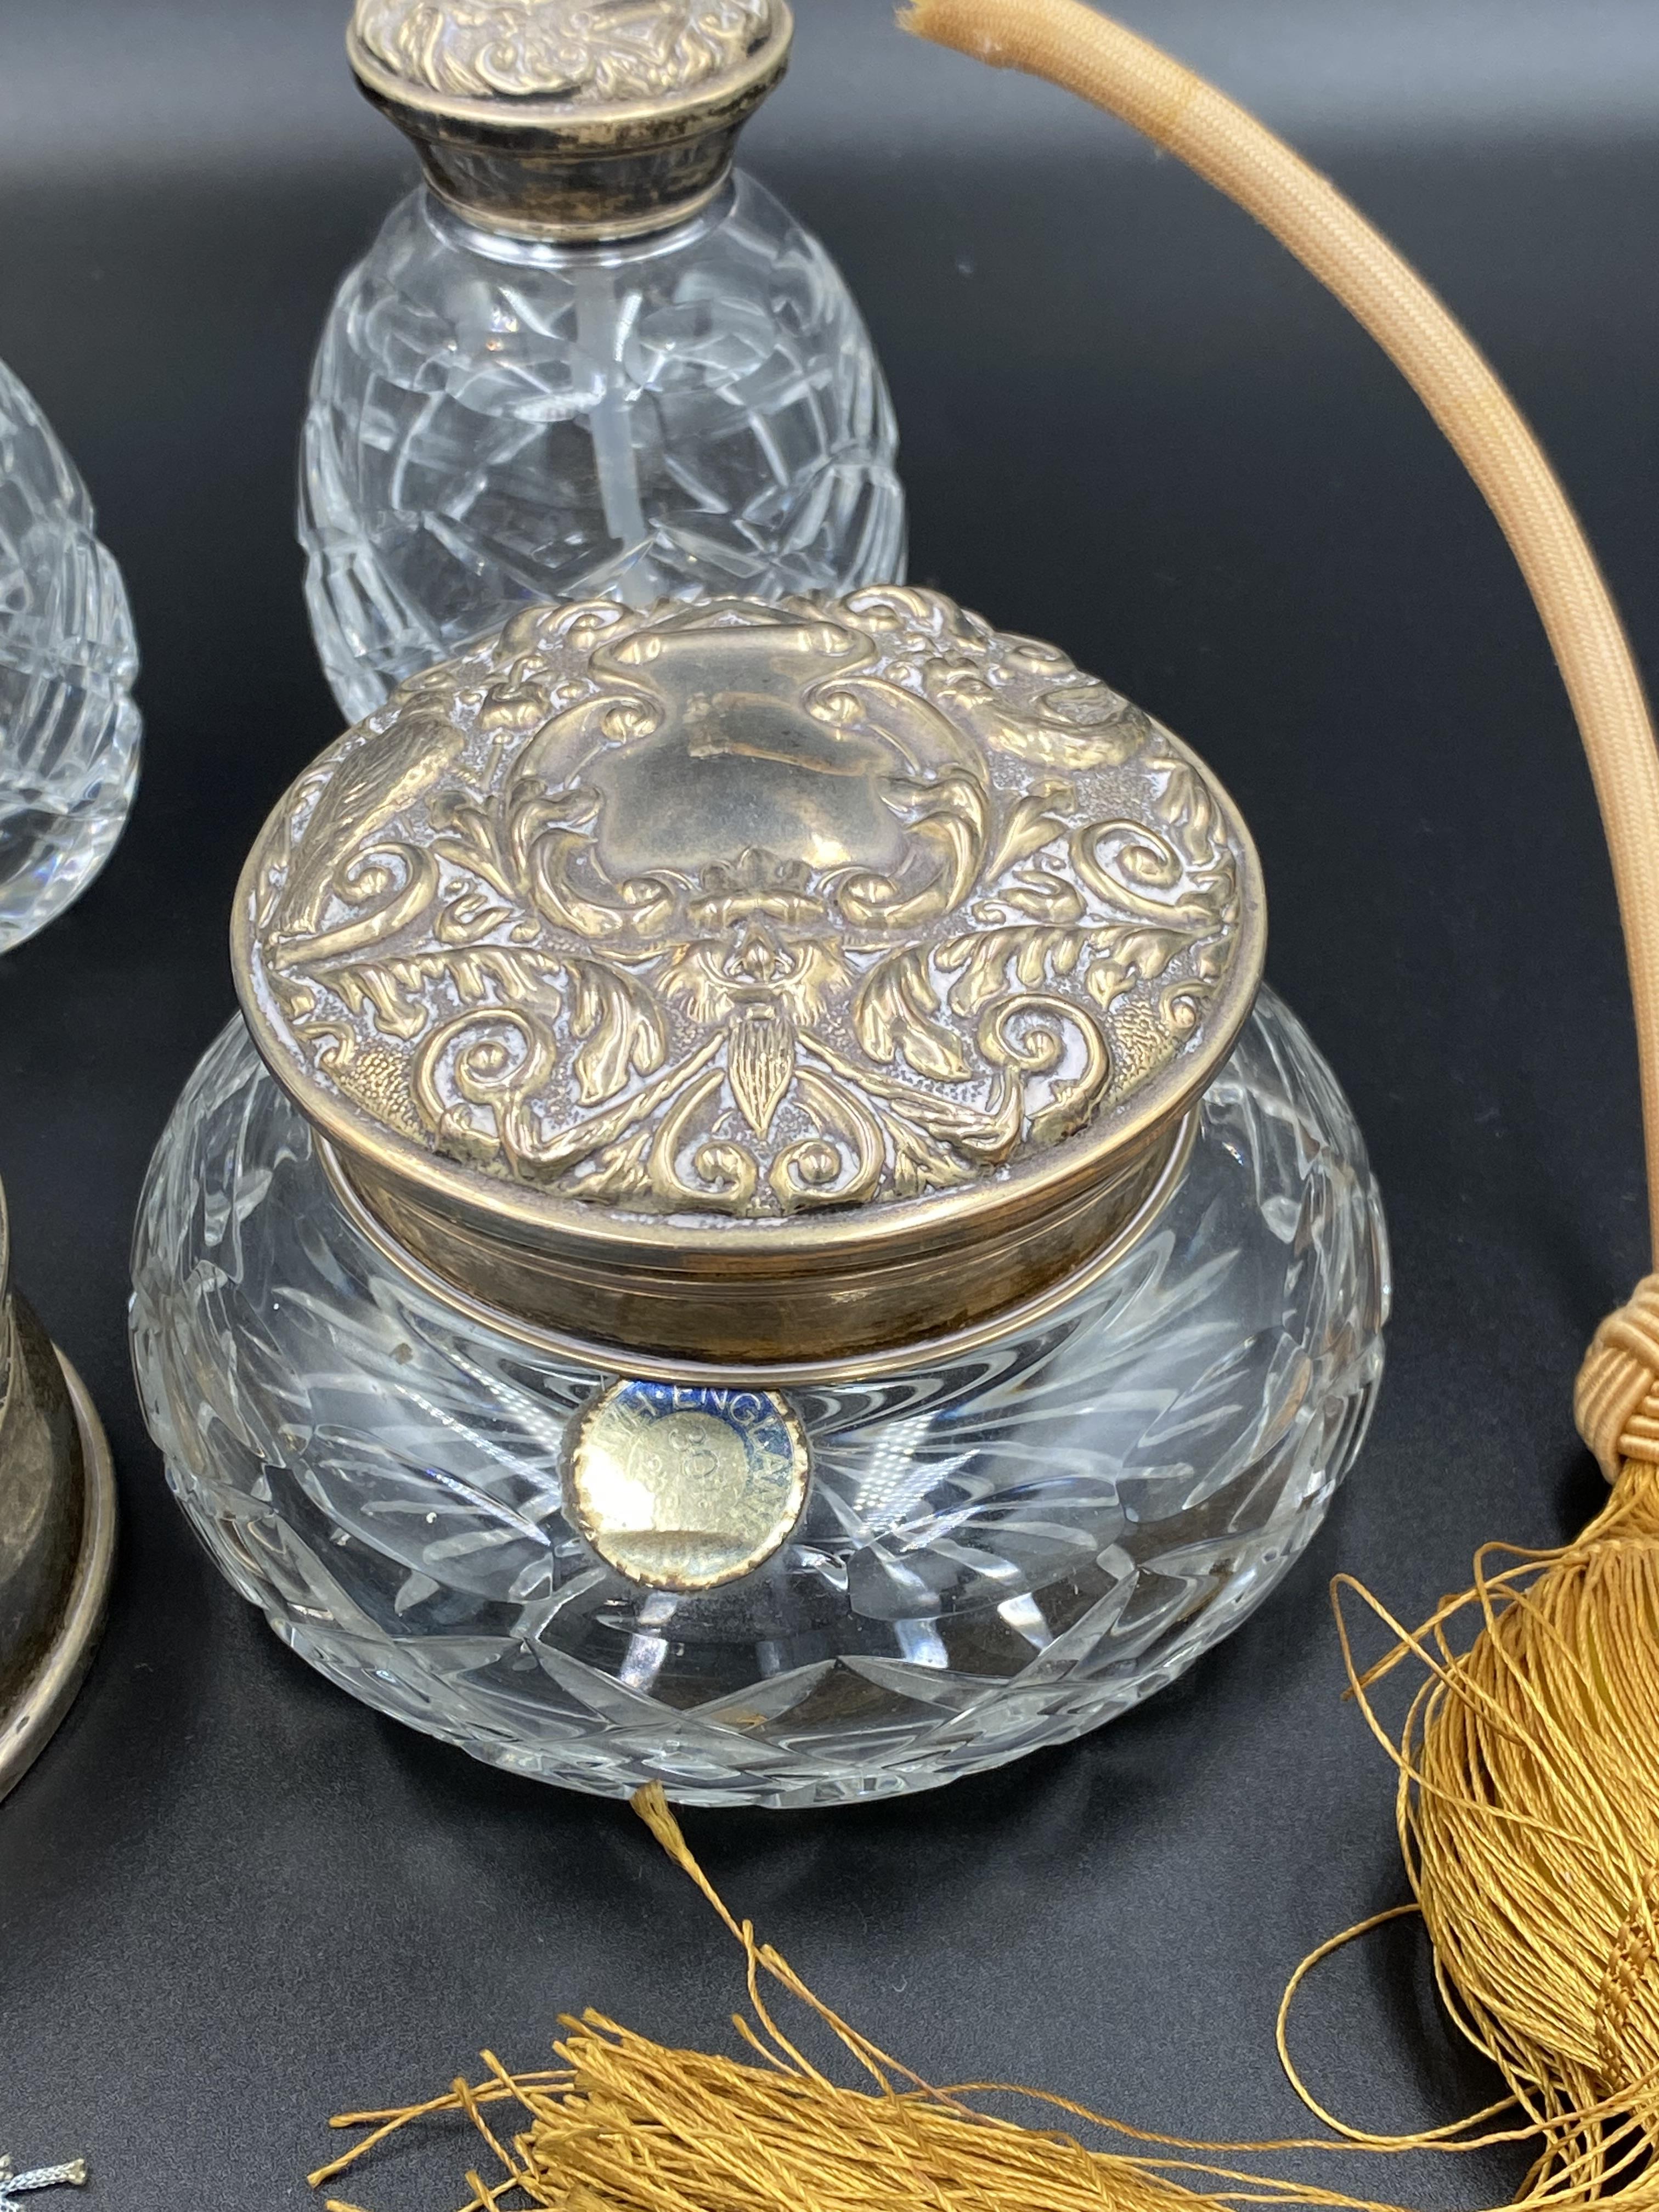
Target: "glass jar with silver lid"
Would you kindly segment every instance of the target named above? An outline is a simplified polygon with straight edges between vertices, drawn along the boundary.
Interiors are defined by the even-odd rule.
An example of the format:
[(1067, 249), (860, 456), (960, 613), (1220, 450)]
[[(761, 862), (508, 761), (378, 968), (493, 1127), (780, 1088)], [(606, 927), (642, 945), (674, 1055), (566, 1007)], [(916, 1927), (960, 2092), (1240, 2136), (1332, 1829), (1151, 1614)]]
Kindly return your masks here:
[(1308, 1541), (1360, 1441), (1381, 1370), (1389, 1272), (1381, 1212), (1352, 1115), (1305, 1031), (1261, 983), (1266, 909), (1256, 854), (1231, 800), (1178, 740), (1053, 647), (998, 632), (935, 592), (878, 586), (845, 597), (627, 611), (605, 600), (539, 607), (410, 684), (322, 757), (273, 814), (242, 878), (233, 933), (242, 1012), (190, 1083), (154, 1162), (137, 1232), (133, 1336), (144, 1402), (175, 1492), (232, 1580), (296, 1650), (362, 1698), (489, 1761), (576, 1788), (618, 1794), (655, 1778), (688, 1802), (817, 1804), (935, 1784), (1093, 1727), (1170, 1680), (1263, 1597)]

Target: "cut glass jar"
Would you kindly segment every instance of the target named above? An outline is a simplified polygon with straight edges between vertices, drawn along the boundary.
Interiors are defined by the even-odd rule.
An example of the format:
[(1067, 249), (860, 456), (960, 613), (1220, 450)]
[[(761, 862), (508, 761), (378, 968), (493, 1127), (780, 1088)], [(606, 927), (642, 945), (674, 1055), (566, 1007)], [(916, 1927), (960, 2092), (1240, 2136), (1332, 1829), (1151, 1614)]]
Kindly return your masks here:
[(0, 362), (0, 954), (33, 935), (78, 896), (110, 856), (131, 811), (139, 768), (141, 720), (131, 694), (138, 668), (133, 628), (121, 573), (94, 533), (93, 510), (82, 479), (28, 391)]
[(320, 758), (272, 816), (240, 888), (233, 942), (243, 1012), (193, 1077), (155, 1156), (136, 1236), (133, 1340), (145, 1407), (177, 1495), (232, 1580), (295, 1649), (367, 1701), (505, 1767), (613, 1795), (656, 1778), (688, 1802), (817, 1804), (934, 1784), (1078, 1734), (1167, 1683), (1270, 1589), (1313, 1534), (1361, 1438), (1380, 1372), (1389, 1282), (1382, 1217), (1352, 1113), (1304, 1031), (1260, 983), (1266, 916), (1255, 849), (1225, 794), (1171, 735), (1050, 647), (998, 634), (935, 593), (879, 587), (835, 599), (626, 611), (606, 601), (538, 609), (416, 683)]
[(605, 593), (630, 604), (744, 592), (769, 599), (902, 577), (905, 533), (891, 404), (860, 313), (826, 251), (762, 185), (730, 167), (737, 130), (783, 73), (793, 27), (785, 0), (635, 0), (624, 8), (528, 0), (359, 0), (349, 52), (363, 90), (418, 143), (428, 181), (393, 210), (370, 253), (343, 281), (320, 342), (305, 433), (300, 520), (313, 630), (330, 683), (349, 717), (371, 712), (394, 686), (529, 601)]

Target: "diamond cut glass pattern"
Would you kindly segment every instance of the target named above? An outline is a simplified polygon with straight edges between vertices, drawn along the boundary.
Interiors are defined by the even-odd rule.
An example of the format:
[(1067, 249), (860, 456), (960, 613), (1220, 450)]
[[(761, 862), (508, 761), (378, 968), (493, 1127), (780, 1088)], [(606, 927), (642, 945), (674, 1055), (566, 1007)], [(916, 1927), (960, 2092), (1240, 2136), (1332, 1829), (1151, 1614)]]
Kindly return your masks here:
[(617, 1796), (658, 1778), (682, 1801), (806, 1806), (931, 1786), (1078, 1735), (1167, 1684), (1261, 1600), (1307, 1544), (1361, 1441), (1380, 1374), (1389, 1284), (1382, 1219), (1357, 1127), (1334, 1079), (1296, 1019), (1267, 992), (1204, 1101), (1190, 1163), (1163, 1210), (1099, 1279), (1024, 1334), (880, 1380), (787, 1389), (811, 1448), (811, 1486), (789, 1541), (756, 1573), (691, 1595), (647, 1588), (605, 1565), (566, 1514), (566, 1462), (579, 1418), (616, 1379), (460, 1318), (368, 1244), (336, 1204), (305, 1121), (264, 1068), (240, 1022), (223, 1033), (188, 1086), (153, 1164), (137, 1231), (132, 1339), (145, 1408), (178, 1498), (224, 1571), (291, 1646), (362, 1699), (495, 1765), (579, 1789)]
[(609, 595), (635, 605), (726, 592), (770, 598), (900, 579), (906, 534), (891, 404), (859, 311), (827, 252), (764, 188), (740, 172), (713, 209), (672, 230), (628, 245), (561, 248), (475, 230), (422, 187), (399, 204), (335, 301), (314, 368), (302, 467), (301, 525), (313, 626), (328, 678), (349, 720), (367, 715), (400, 683), (529, 601)]
[(130, 811), (138, 773), (141, 720), (131, 695), (138, 665), (130, 609), (117, 563), (94, 535), (93, 512), (85, 486), (29, 392), (0, 362), (0, 953), (31, 936), (79, 896), (112, 853)]

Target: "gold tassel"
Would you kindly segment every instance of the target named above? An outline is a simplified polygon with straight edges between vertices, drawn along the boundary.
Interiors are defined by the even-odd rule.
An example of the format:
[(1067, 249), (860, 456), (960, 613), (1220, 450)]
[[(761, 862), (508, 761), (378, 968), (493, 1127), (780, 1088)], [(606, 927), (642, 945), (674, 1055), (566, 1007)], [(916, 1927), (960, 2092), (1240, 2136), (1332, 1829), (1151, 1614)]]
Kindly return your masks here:
[[(1574, 1544), (1555, 1553), (1528, 1554), (1490, 1546), (1477, 1558), (1475, 1586), (1409, 1635), (1351, 1578), (1338, 1578), (1339, 1620), (1352, 1682), (1371, 1725), (1399, 1765), (1398, 1824), (1407, 1868), (1436, 1953), (1437, 1978), (1448, 2008), (1470, 2039), (1496, 2063), (1544, 2146), (1528, 2192), (1559, 2203), (1586, 2201), (1629, 2185), (1659, 2145), (1659, 1275), (1600, 1328), (1579, 1377), (1574, 1406), (1582, 1433), (1614, 1486), (1608, 1506)], [(1396, 1744), (1382, 1732), (1369, 1699), (1373, 1683), (1408, 1655), (1429, 1670)], [(1344, 1589), (1362, 1597), (1401, 1639), (1380, 1666), (1358, 1674), (1340, 1606)], [(1480, 1628), (1467, 1653), (1454, 1652), (1451, 1624), (1473, 1614)]]
[[(1328, 2142), (1211, 2143), (1150, 2135), (1066, 2099), (1000, 2083), (933, 2087), (837, 2015), (746, 1923), (737, 1922), (693, 1856), (659, 1784), (633, 1801), (654, 1836), (702, 1891), (744, 1951), (749, 2011), (732, 2019), (748, 2061), (665, 2047), (593, 2011), (562, 2019), (556, 2070), (514, 2075), (486, 2051), (484, 2080), (409, 2107), (338, 2115), (332, 2126), (364, 2131), (351, 2150), (308, 2177), (323, 2189), (409, 2125), (439, 2116), (465, 2115), (500, 2169), (494, 2182), (469, 2171), (465, 2212), (504, 2212), (520, 2204), (565, 2212), (895, 2212), (915, 2205), (944, 2212), (1176, 2212), (1257, 2204), (1340, 2208), (1342, 2212), (1395, 2212), (1387, 2203), (1216, 2163), (1218, 2155), (1336, 2148)], [(1332, 2124), (1362, 2149), (1461, 2151), (1539, 2136), (1546, 2146), (1521, 2202), (1541, 2208), (1586, 2203), (1619, 2181), (1632, 2212), (1659, 2203), (1659, 2179), (1631, 2179), (1652, 2142), (1650, 2099), (1633, 2119), (1630, 2093), (1604, 2094), (1591, 2062), (1564, 2062), (1560, 2021), (1600, 2027), (1608, 2000), (1655, 2019), (1634, 1951), (1613, 1942), (1611, 1972), (1590, 1929), (1553, 1945), (1516, 1913), (1492, 1910), (1503, 1881), (1534, 1872), (1535, 1838), (1577, 1833), (1584, 1864), (1605, 1877), (1617, 1846), (1598, 1845), (1595, 1795), (1537, 1794), (1543, 1738), (1512, 1711), (1486, 1741), (1502, 1741), (1524, 1781), (1518, 1793), (1530, 1806), (1520, 1849), (1492, 1861), (1493, 1841), (1510, 1831), (1494, 1801), (1451, 1794), (1444, 1832), (1425, 1845), (1419, 1807), (1412, 1804), (1414, 1873), (1431, 1928), (1437, 1905), (1480, 1954), (1496, 1996), (1478, 1999), (1441, 1953), (1448, 1997), (1474, 2040), (1503, 2067), (1525, 2116), (1517, 2126), (1479, 2133), (1510, 2101), (1454, 2128), (1385, 2138)], [(1443, 1646), (1444, 1613), (1401, 1647), (1437, 1652), (1422, 1740), (1453, 1750), (1443, 1717), (1455, 1708), (1488, 1715), (1487, 1685)], [(777, 2022), (762, 1990), (774, 1982), (827, 2030), (867, 2086), (845, 2087), (817, 2065)], [(1457, 1857), (1455, 1839), (1473, 1847), (1474, 1865), (1443, 1897), (1423, 1876)], [(987, 2107), (1012, 2100), (1037, 2105), (1073, 2126), (1033, 2129)], [(1499, 1595), (1496, 1577), (1485, 1582), (1498, 1622), (1522, 1616), (1531, 1600), (1518, 1589)], [(1107, 2133), (1150, 2147), (1138, 2153), (1087, 2148), (1073, 2129)], [(1315, 1952), (1286, 1990), (1285, 2007), (1311, 1966), (1388, 1913)], [(1593, 1674), (1610, 1716), (1620, 1710), (1614, 1676)], [(1543, 1572), (1572, 1580), (1574, 1553), (1562, 1553)], [(325, 2212), (363, 2212), (359, 2205), (330, 2195)], [(1465, 1758), (1454, 1781), (1487, 1771)], [(1655, 1538), (1644, 1537), (1651, 1580)], [(1462, 1747), (1483, 1739), (1455, 1730)]]
[[(1194, 2204), (1289, 2203), (1387, 2212), (1351, 2196), (1258, 2177), (1173, 2153), (1231, 2148), (1182, 2144), (1140, 2133), (1063, 2099), (989, 2083), (936, 2089), (861, 2035), (814, 1994), (774, 1948), (733, 1917), (694, 1857), (659, 1785), (651, 1785), (633, 1803), (665, 1849), (696, 1884), (745, 1952), (749, 2013), (733, 2017), (748, 2062), (664, 2047), (592, 2011), (563, 2021), (557, 2070), (514, 2075), (486, 2051), (484, 2080), (410, 2108), (337, 2116), (334, 2127), (367, 2130), (353, 2149), (309, 2177), (321, 2189), (406, 2126), (440, 2115), (466, 2114), (501, 2169), (493, 2185), (471, 2172), (465, 2212), (501, 2212), (520, 2203), (570, 2212), (1176, 2212)], [(841, 2085), (814, 2063), (776, 2021), (763, 1994), (763, 1980), (775, 1983), (817, 2019), (866, 2081), (861, 2089)], [(1069, 2132), (1030, 2129), (985, 2109), (987, 2100), (1029, 2100), (1079, 2125), (1160, 2147), (1142, 2155), (1089, 2150)], [(1219, 2185), (1200, 2195), (1174, 2179), (1186, 2171)], [(362, 2212), (362, 2208), (331, 2196), (326, 2212)], [(503, 2106), (513, 2132), (489, 2117)]]
[[(1474, 1587), (1410, 1632), (1350, 1578), (1338, 1578), (1338, 1618), (1354, 1695), (1399, 1769), (1400, 1839), (1447, 2004), (1469, 2039), (1498, 2064), (1513, 2094), (1461, 2127), (1396, 2137), (1367, 2134), (1323, 2112), (1295, 2072), (1285, 2039), (1289, 2004), (1311, 1967), (1387, 1913), (1317, 1950), (1292, 1978), (1279, 2017), (1279, 2052), (1304, 2098), (1351, 2146), (1377, 2152), (1534, 2141), (1540, 2154), (1520, 2200), (1529, 2206), (1577, 2207), (1616, 2193), (1631, 2212), (1659, 2203), (1659, 1275), (1600, 1330), (1578, 1382), (1578, 1423), (1613, 1486), (1610, 1505), (1577, 1542), (1553, 1554), (1488, 1547), (1476, 1561)], [(659, 1789), (637, 1807), (744, 1948), (750, 2014), (737, 2020), (747, 2061), (670, 2051), (592, 2013), (566, 2022), (557, 2071), (515, 2077), (486, 2055), (486, 2080), (421, 2106), (337, 2120), (368, 2130), (351, 2153), (312, 2178), (321, 2187), (410, 2121), (442, 2112), (470, 2117), (507, 2178), (471, 2180), (468, 2212), (503, 2212), (518, 2203), (575, 2212), (1173, 2212), (1191, 2204), (1308, 2203), (1381, 2212), (1370, 2201), (1253, 2175), (1194, 2155), (1310, 2145), (1206, 2145), (1147, 2136), (1059, 2099), (984, 2085), (933, 2089), (842, 2021), (726, 1911), (692, 1857)], [(1066, 86), (1139, 128), (1245, 206), (1351, 308), (1416, 388), (1492, 507), (1533, 591), (1577, 716), (1600, 801), (1626, 937), (1641, 1069), (1650, 1212), (1659, 1251), (1659, 765), (1640, 681), (1603, 580), (1557, 480), (1504, 388), (1437, 298), (1325, 179), (1213, 87), (1078, 0), (915, 0), (905, 25), (921, 35)], [(865, 2077), (861, 2089), (832, 2081), (784, 2035), (763, 2002), (763, 1978), (805, 2005)], [(1150, 2146), (1141, 2153), (1086, 2149), (1071, 2133), (1021, 2127), (986, 2105), (1025, 2096), (1064, 2120)], [(1412, 1658), (1428, 1670), (1396, 1741), (1374, 1711), (1374, 1685)], [(1387, 1658), (1361, 1671), (1341, 1609), (1345, 1595), (1361, 1598), (1396, 1638)]]
[[(1386, 2203), (1216, 2163), (1218, 2154), (1335, 2148), (1328, 2142), (1208, 2143), (1150, 2135), (1063, 2098), (994, 2082), (933, 2087), (838, 2016), (747, 1923), (737, 1922), (694, 1857), (658, 1784), (633, 1801), (659, 1842), (696, 1883), (744, 1951), (749, 2010), (733, 2020), (749, 2061), (666, 2048), (593, 2011), (563, 2019), (556, 2070), (514, 2075), (485, 2051), (485, 2078), (411, 2107), (340, 2115), (331, 2124), (365, 2131), (352, 2149), (309, 2177), (322, 2189), (409, 2125), (439, 2116), (465, 2115), (500, 2169), (493, 2183), (470, 2171), (465, 2212), (502, 2212), (520, 2203), (567, 2212), (890, 2212), (916, 2205), (949, 2212), (1153, 2212), (1276, 2203), (1395, 2212)], [(1522, 2201), (1548, 2207), (1587, 2202), (1629, 2172), (1645, 2136), (1619, 2100), (1572, 2106), (1559, 2079), (1549, 2094), (1550, 2047), (1531, 2049), (1521, 2065), (1507, 2057), (1504, 2039), (1469, 2027), (1476, 2040), (1503, 2064), (1528, 2114), (1517, 2127), (1477, 2132), (1508, 2106), (1493, 2106), (1459, 2127), (1393, 2138), (1341, 2131), (1364, 2149), (1460, 2151), (1541, 2136), (1547, 2147)], [(1522, 1932), (1522, 1956), (1500, 1964), (1498, 1980), (1528, 1990), (1533, 2013), (1559, 2018), (1589, 1987), (1593, 2005), (1607, 1979), (1589, 1948), (1556, 1956)], [(826, 2029), (866, 2085), (852, 2088), (833, 2079), (780, 2027), (763, 1994), (763, 1981), (774, 1982)], [(1478, 1886), (1470, 1917), (1501, 1961), (1507, 1922), (1486, 1908), (1494, 1892)], [(1012, 2100), (1037, 2105), (1072, 2127), (1031, 2128), (987, 2107)], [(1107, 2133), (1150, 2147), (1139, 2153), (1090, 2149), (1073, 2130)], [(1625, 2189), (1633, 2212), (1659, 2199), (1659, 2182)], [(1463, 1662), (1444, 1654), (1437, 1664), (1437, 1683), (1462, 1677)], [(1455, 1983), (1447, 1993), (1468, 2023), (1474, 2018), (1467, 1993)], [(1312, 1966), (1336, 1946), (1326, 1945), (1303, 1965), (1285, 2002)], [(363, 2212), (358, 2204), (331, 2195), (326, 2212)], [(1405, 1640), (1407, 1649), (1442, 1632), (1438, 1626)]]

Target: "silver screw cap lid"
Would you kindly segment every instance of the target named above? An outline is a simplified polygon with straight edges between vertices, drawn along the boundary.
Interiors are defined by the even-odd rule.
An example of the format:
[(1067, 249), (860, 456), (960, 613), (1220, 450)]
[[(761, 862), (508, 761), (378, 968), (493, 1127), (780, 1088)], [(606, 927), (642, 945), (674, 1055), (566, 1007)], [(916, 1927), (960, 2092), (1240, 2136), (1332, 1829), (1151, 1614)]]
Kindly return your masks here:
[(416, 143), (434, 191), (471, 220), (513, 234), (574, 241), (623, 238), (683, 220), (712, 198), (728, 173), (737, 131), (784, 73), (793, 27), (786, 0), (358, 0), (347, 41), (350, 63), (366, 94)]

